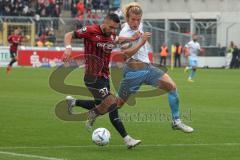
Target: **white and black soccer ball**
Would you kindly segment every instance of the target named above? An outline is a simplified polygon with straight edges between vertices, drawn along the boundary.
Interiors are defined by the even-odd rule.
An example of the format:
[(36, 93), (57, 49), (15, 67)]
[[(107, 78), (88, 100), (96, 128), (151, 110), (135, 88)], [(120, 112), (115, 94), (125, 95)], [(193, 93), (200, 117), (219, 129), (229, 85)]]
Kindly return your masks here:
[(110, 132), (105, 128), (98, 128), (94, 130), (92, 134), (92, 140), (96, 145), (100, 146), (104, 146), (108, 144), (110, 140), (111, 136)]

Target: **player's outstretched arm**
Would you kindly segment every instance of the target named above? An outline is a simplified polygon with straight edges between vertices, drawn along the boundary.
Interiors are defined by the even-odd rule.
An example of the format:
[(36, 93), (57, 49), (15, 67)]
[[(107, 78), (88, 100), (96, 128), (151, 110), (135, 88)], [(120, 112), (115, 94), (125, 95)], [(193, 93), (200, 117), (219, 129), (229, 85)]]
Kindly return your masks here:
[(199, 51), (199, 56), (204, 56), (205, 52), (204, 48), (200, 48)]
[(63, 57), (63, 60), (65, 64), (69, 62), (70, 60), (72, 49), (71, 45), (73, 36), (73, 32), (68, 32), (67, 34), (66, 32), (64, 39), (65, 49)]
[(116, 43), (121, 44), (121, 43), (134, 41), (140, 38), (142, 34), (138, 31), (134, 34), (134, 35), (130, 37), (126, 37), (120, 36), (117, 38), (116, 39)]
[(132, 56), (136, 53), (137, 53), (140, 48), (145, 44), (147, 40), (151, 37), (151, 33), (149, 32), (145, 32), (142, 36), (142, 37), (141, 41), (134, 46), (128, 45), (127, 45), (124, 47), (122, 47), (123, 54), (127, 55), (127, 57), (131, 57)]

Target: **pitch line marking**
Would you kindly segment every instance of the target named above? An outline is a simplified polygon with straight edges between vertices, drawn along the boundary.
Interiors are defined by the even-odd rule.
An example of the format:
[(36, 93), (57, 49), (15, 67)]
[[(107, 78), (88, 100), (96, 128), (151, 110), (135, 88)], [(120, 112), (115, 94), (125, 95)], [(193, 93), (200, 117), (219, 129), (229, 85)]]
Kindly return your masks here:
[(10, 152), (0, 151), (0, 154), (11, 155), (9, 156), (19, 157), (34, 158), (45, 160), (65, 160), (63, 159), (51, 157), (41, 156), (37, 155), (25, 154), (20, 153)]
[[(202, 143), (200, 144), (148, 144), (144, 145), (144, 144), (139, 145), (139, 147), (185, 147), (183, 146), (187, 147), (202, 146), (240, 146), (240, 143), (208, 143)], [(96, 145), (92, 145), (76, 146), (72, 145), (74, 146), (58, 145), (60, 146), (12, 146), (0, 147), (0, 149), (56, 149), (73, 148), (86, 148), (97, 147)], [(124, 145), (109, 145), (106, 147), (124, 147)]]

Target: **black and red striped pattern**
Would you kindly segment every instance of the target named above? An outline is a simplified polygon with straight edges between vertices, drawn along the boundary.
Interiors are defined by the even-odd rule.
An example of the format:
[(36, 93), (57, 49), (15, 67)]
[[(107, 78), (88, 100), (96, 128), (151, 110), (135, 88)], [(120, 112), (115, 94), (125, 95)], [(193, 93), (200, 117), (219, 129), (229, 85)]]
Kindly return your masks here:
[(85, 74), (99, 76), (108, 76), (109, 74), (109, 69), (110, 55), (112, 50), (114, 46), (114, 36), (105, 36), (102, 31), (99, 25), (91, 25), (93, 26), (88, 26), (83, 28), (76, 31), (75, 32), (76, 37), (79, 38), (84, 38), (84, 42), (85, 60)]

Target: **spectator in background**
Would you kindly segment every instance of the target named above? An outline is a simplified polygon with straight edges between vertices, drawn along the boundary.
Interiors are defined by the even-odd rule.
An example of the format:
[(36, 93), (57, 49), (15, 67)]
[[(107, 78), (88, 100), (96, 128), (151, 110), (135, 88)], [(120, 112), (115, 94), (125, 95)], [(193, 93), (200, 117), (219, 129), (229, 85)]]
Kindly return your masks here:
[(41, 47), (43, 47), (45, 44), (46, 37), (46, 33), (44, 30), (39, 37), (38, 41), (36, 42), (36, 46)]
[(69, 0), (63, 0), (63, 6), (65, 10), (70, 10), (70, 4)]
[(114, 12), (118, 10), (122, 10), (120, 9), (121, 1), (122, 0), (109, 0), (109, 5), (110, 11), (113, 11)]
[(63, 4), (63, 0), (53, 0), (51, 1), (55, 1), (56, 4), (60, 6), (64, 5)]
[(54, 29), (53, 28), (49, 28), (48, 31), (47, 33), (46, 31), (46, 40), (50, 42), (51, 44), (52, 42), (52, 46), (56, 41), (56, 37), (54, 31)]
[(61, 12), (61, 8), (59, 4), (56, 4), (55, 6), (53, 15), (56, 17), (60, 17)]
[(38, 3), (37, 10), (37, 14), (41, 17), (47, 17), (47, 10), (48, 12), (46, 5), (47, 7), (48, 3)]
[(109, 1), (107, 0), (100, 0), (100, 4), (99, 5), (101, 12), (107, 13), (109, 9)]
[(56, 5), (55, 1), (51, 0), (49, 0), (45, 6), (47, 9), (48, 16), (52, 17), (56, 17), (55, 13), (55, 9)]
[(100, 0), (92, 0), (92, 4), (93, 8), (95, 11), (96, 12), (99, 8), (100, 10), (99, 3), (100, 5)]
[[(97, 24), (99, 24), (99, 19), (102, 17), (97, 13), (91, 13), (91, 19), (92, 23)], [(89, 16), (88, 15), (88, 17), (89, 17)], [(89, 18), (89, 20), (90, 20), (90, 19)]]
[(37, 14), (39, 14), (41, 18), (42, 17), (59, 17), (61, 12), (61, 1), (53, 0), (49, 0), (43, 1), (45, 0), (39, 0), (37, 6)]
[(33, 16), (33, 14), (30, 9), (28, 5), (24, 5), (22, 15), (25, 16)]
[(35, 16), (33, 15), (38, 14), (42, 17), (45, 17), (52, 16), (55, 9), (54, 9), (57, 4), (59, 9), (62, 4), (62, 0), (35, 0), (31, 1), (27, 0), (0, 0), (0, 15), (7, 16)]
[(58, 4), (56, 4), (53, 10), (52, 17), (56, 17), (53, 19), (53, 25), (54, 29), (58, 30), (59, 26), (59, 19), (61, 12), (60, 5)]
[(165, 43), (161, 46), (160, 51), (160, 65), (166, 66), (166, 59), (168, 55), (168, 48), (166, 44)]
[(4, 5), (3, 9), (4, 7), (3, 14), (1, 15), (6, 16), (11, 16), (12, 7), (11, 2), (10, 0), (5, 0), (5, 2), (3, 2), (3, 7)]
[(71, 16), (74, 17), (76, 16), (77, 12), (76, 3), (77, 5), (78, 0), (72, 0), (71, 3)]
[(85, 9), (86, 7), (86, 12), (89, 12), (90, 10), (90, 13), (93, 7), (92, 4), (92, 0), (87, 0), (86, 2), (86, 6)]
[(230, 68), (232, 69), (235, 68), (233, 69), (238, 68), (239, 68), (239, 50), (237, 46), (235, 45), (234, 44), (232, 55), (232, 59), (230, 64)]
[(30, 13), (31, 11), (31, 16), (35, 16), (36, 14), (37, 5), (36, 1), (29, 1), (31, 2), (24, 4), (27, 5), (28, 5), (29, 9)]
[(231, 40), (229, 48), (226, 55), (226, 69), (229, 69), (230, 67), (231, 62), (234, 48), (234, 42), (232, 41)]
[(77, 12), (78, 16), (84, 16), (85, 6), (84, 5), (84, 1), (83, 0), (79, 0), (79, 2), (77, 4), (76, 9), (77, 7)]
[(56, 37), (54, 31), (54, 29), (50, 27), (46, 27), (45, 31), (44, 31), (40, 34), (39, 38), (36, 42), (36, 46), (41, 47), (45, 46), (48, 47), (52, 47), (56, 41)]
[(177, 67), (177, 63), (178, 63), (178, 67), (181, 67), (181, 61), (182, 47), (179, 42), (176, 42), (175, 45), (174, 60), (175, 60), (174, 67)]
[(44, 4), (44, 1), (46, 0), (38, 0), (38, 4)]
[(77, 29), (82, 28), (83, 24), (84, 17), (84, 13), (85, 9), (84, 2), (83, 0), (79, 0), (79, 3), (78, 1), (76, 5), (77, 13), (75, 18), (76, 20), (76, 27), (79, 28)]
[(36, 42), (36, 46), (39, 47), (43, 47), (44, 45), (45, 44), (41, 41), (40, 37)]
[(0, 0), (0, 16), (4, 15), (3, 14), (4, 8), (4, 2), (3, 1), (5, 0)]
[(13, 16), (20, 16), (23, 10), (23, 4), (22, 0), (16, 0), (15, 2), (14, 0), (13, 7), (14, 5), (13, 10)]

